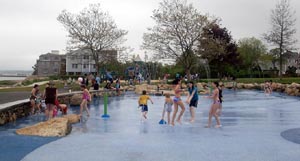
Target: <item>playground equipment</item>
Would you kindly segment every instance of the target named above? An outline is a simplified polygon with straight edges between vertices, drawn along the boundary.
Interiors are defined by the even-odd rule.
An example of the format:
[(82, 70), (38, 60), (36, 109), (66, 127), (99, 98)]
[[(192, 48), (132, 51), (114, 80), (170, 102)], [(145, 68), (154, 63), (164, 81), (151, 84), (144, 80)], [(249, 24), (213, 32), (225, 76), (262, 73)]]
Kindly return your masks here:
[(104, 115), (103, 113), (102, 118), (106, 119), (111, 117), (110, 116), (109, 114), (108, 116), (108, 110), (107, 112), (108, 104), (108, 96), (106, 92), (104, 94)]
[(111, 82), (112, 82), (115, 76), (116, 77), (118, 74), (117, 73), (113, 71), (111, 72), (107, 71), (107, 69), (106, 68), (102, 68), (99, 72), (100, 74), (101, 80), (107, 80)]
[(147, 66), (145, 62), (140, 59), (139, 55), (133, 60), (134, 64), (134, 65), (127, 68), (126, 67), (125, 74), (125, 75), (128, 80), (133, 79), (139, 79), (141, 80), (145, 79), (148, 73)]
[(167, 122), (163, 119), (162, 118), (159, 122), (159, 124), (167, 124)]

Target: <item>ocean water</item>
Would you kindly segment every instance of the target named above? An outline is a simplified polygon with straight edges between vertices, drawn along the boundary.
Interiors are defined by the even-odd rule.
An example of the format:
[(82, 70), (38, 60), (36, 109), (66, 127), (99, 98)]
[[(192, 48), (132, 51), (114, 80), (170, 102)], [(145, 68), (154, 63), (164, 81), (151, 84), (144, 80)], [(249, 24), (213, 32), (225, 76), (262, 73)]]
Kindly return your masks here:
[(0, 77), (0, 81), (7, 80), (23, 80), (27, 77)]

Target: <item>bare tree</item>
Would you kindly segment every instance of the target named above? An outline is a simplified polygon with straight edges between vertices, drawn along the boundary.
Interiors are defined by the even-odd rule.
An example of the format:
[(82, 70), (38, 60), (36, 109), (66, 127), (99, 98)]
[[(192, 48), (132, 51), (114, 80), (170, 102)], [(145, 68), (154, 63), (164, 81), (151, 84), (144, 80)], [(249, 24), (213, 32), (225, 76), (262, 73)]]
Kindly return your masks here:
[(65, 28), (68, 32), (68, 36), (70, 39), (68, 44), (70, 49), (86, 49), (90, 50), (92, 57), (96, 64), (97, 72), (99, 72), (101, 65), (101, 60), (104, 60), (101, 57), (104, 50), (117, 50), (121, 48), (120, 45), (125, 41), (124, 37), (127, 33), (127, 31), (120, 29), (118, 29), (116, 24), (112, 18), (108, 13), (102, 11), (99, 4), (90, 4), (88, 8), (83, 9), (79, 14), (73, 14), (64, 10), (60, 14), (57, 19), (58, 21), (62, 23)]
[(280, 78), (282, 75), (282, 66), (283, 60), (282, 55), (284, 51), (284, 50), (288, 50), (292, 48), (292, 47), (296, 42), (297, 41), (294, 37), (294, 36), (296, 32), (295, 26), (296, 20), (294, 17), (295, 13), (295, 11), (291, 9), (290, 2), (289, 0), (281, 0), (272, 11), (271, 14), (271, 30), (267, 33), (263, 35), (265, 40), (278, 48), (280, 53), (279, 54), (280, 69), (279, 74)]
[(194, 8), (192, 4), (187, 4), (186, 0), (165, 0), (159, 4), (159, 8), (153, 11), (152, 19), (155, 21), (156, 25), (151, 28), (148, 28), (148, 33), (145, 33), (143, 37), (144, 41), (142, 47), (143, 49), (155, 51), (156, 55), (166, 58), (173, 58), (177, 60), (185, 69), (186, 73), (189, 77), (191, 68), (197, 63), (196, 55), (194, 51), (197, 47), (201, 34), (202, 29), (208, 22), (208, 16), (202, 15)]

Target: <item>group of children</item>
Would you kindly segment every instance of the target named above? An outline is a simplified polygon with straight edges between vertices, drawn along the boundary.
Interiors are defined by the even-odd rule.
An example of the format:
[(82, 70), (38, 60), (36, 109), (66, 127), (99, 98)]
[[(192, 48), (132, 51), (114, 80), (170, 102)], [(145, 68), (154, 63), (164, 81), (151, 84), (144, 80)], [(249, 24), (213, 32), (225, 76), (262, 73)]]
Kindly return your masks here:
[[(35, 84), (31, 92), (30, 99), (31, 107), (31, 114), (38, 113), (45, 111), (45, 116), (46, 114), (47, 119), (50, 119), (57, 116), (58, 115), (58, 111), (61, 111), (63, 115), (67, 114), (67, 112), (68, 108), (66, 104), (60, 104), (57, 98), (58, 94), (57, 92), (57, 88), (54, 87), (54, 82), (50, 82), (46, 84), (46, 86), (45, 90), (42, 95), (39, 88), (39, 85)], [(80, 111), (79, 116), (81, 116), (84, 110), (87, 112), (87, 116), (91, 115), (87, 106), (88, 102), (91, 101), (91, 97), (90, 93), (85, 84), (81, 84), (80, 86), (82, 91), (83, 91), (82, 97), (82, 101), (80, 105)], [(119, 82), (117, 82), (118, 87), (120, 88)], [(117, 92), (119, 92), (118, 89)]]
[(42, 95), (39, 88), (39, 85), (35, 84), (31, 92), (30, 99), (31, 107), (31, 114), (39, 113), (45, 111), (46, 117), (49, 119), (54, 117), (57, 116), (59, 110), (61, 111), (63, 115), (67, 114), (67, 109), (68, 109), (66, 104), (60, 104), (57, 98), (57, 89), (53, 87), (53, 82), (50, 82), (46, 84), (46, 87)]
[[(63, 114), (67, 114), (67, 105), (59, 103), (57, 99), (57, 89), (53, 87), (53, 84), (49, 83), (44, 92), (43, 96), (40, 94), (38, 85), (35, 85), (31, 93), (30, 99), (32, 106), (32, 114), (37, 107), (40, 112), (41, 110), (40, 106), (45, 106), (46, 110), (45, 111), (47, 117), (51, 118), (56, 116), (58, 110), (61, 110)], [(181, 87), (181, 80), (176, 78), (173, 82), (174, 88), (174, 93), (175, 95), (172, 99), (170, 93), (165, 93), (165, 97), (164, 106), (162, 114), (162, 119), (160, 123), (164, 124), (166, 123), (173, 126), (175, 125), (175, 118), (177, 123), (181, 124), (181, 119), (185, 111), (185, 106), (181, 98), (181, 95), (184, 90)], [(217, 123), (215, 127), (220, 129), (221, 123), (219, 117), (221, 112), (222, 106), (222, 90), (219, 86), (219, 82), (213, 82), (212, 86), (214, 89), (211, 96), (207, 96), (206, 98), (210, 98), (213, 100), (210, 108), (207, 127), (208, 129), (211, 125), (212, 117), (214, 117)], [(192, 124), (195, 120), (195, 110), (197, 107), (199, 98), (198, 94), (198, 90), (192, 81), (188, 83), (188, 95), (187, 100), (184, 102), (189, 105), (191, 117), (190, 121)], [(148, 95), (144, 90), (138, 101), (138, 104), (141, 108), (142, 116), (142, 121), (147, 119), (148, 107), (148, 100), (153, 104), (152, 98)], [(85, 84), (81, 84), (81, 89), (83, 92), (82, 97), (82, 101), (80, 105), (80, 117), (85, 109), (86, 113), (87, 111), (87, 116), (91, 115), (87, 106), (88, 102), (91, 101), (91, 96)], [(182, 109), (177, 117), (178, 107)], [(167, 114), (167, 122), (164, 120), (166, 112)], [(42, 101), (42, 98), (45, 99), (45, 102)], [(52, 87), (54, 92), (51, 92)], [(174, 113), (171, 115), (172, 111)]]
[[(177, 79), (173, 81), (174, 88), (174, 92), (175, 96), (171, 99), (170, 93), (165, 93), (165, 99), (164, 106), (162, 114), (162, 118), (160, 122), (158, 123), (162, 124), (166, 124), (166, 123), (172, 126), (175, 126), (175, 118), (177, 123), (181, 124), (181, 118), (185, 110), (185, 107), (183, 102), (181, 98), (181, 94), (185, 90), (181, 89), (181, 79)], [(222, 90), (219, 86), (219, 82), (213, 82), (212, 84), (213, 90), (212, 94), (213, 95), (205, 97), (212, 99), (212, 104), (209, 111), (208, 124), (204, 127), (209, 128), (210, 128), (212, 123), (212, 117), (214, 117), (216, 121), (216, 125), (215, 128), (219, 128), (222, 126), (219, 117), (221, 113), (222, 107)], [(191, 117), (190, 122), (194, 124), (195, 118), (195, 110), (197, 107), (199, 98), (198, 94), (198, 90), (197, 88), (191, 80), (188, 85), (188, 96), (186, 101), (185, 101), (188, 105), (189, 103)], [(148, 105), (147, 104), (148, 100), (153, 104), (152, 98), (148, 95), (147, 95), (146, 91), (143, 91), (138, 101), (139, 107), (141, 107), (142, 117), (142, 121), (147, 118), (148, 109)], [(180, 106), (181, 110), (176, 120), (178, 109)], [(164, 119), (165, 117), (165, 113), (167, 113), (167, 123)], [(171, 115), (172, 110), (173, 111), (173, 115)]]

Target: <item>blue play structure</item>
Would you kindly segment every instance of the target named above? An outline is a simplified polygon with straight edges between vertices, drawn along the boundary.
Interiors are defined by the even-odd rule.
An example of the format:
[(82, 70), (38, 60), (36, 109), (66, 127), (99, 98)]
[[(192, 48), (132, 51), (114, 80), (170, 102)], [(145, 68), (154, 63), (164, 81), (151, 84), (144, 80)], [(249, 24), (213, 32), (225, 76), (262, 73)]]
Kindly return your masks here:
[(133, 79), (134, 80), (140, 79), (144, 80), (146, 78), (147, 74), (147, 68), (145, 63), (141, 61), (135, 61), (135, 66), (131, 66), (127, 68), (126, 67), (125, 74), (127, 80)]
[(115, 76), (116, 78), (117, 74), (117, 73), (113, 71), (111, 72), (109, 72), (106, 68), (102, 68), (99, 72), (101, 77), (101, 80), (105, 80), (108, 81), (113, 82)]

